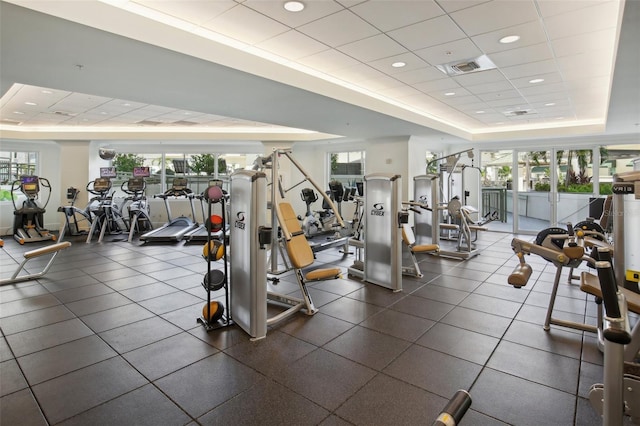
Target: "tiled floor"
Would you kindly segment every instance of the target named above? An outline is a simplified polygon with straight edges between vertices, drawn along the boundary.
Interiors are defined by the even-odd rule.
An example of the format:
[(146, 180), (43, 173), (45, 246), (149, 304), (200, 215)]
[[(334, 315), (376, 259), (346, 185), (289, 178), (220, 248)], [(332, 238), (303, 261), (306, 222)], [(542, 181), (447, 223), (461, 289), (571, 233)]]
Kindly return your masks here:
[[(207, 295), (200, 283), (207, 267), (199, 245), (140, 245), (121, 241), (87, 244), (79, 240), (60, 255), (50, 273), (43, 279), (0, 287), (1, 425), (251, 425), (430, 425), (455, 390), (468, 389), (474, 401), (462, 424), (471, 425), (593, 425), (601, 423), (586, 398), (590, 385), (602, 381), (602, 358), (592, 334), (556, 327), (544, 332), (542, 326), (555, 268), (540, 258), (528, 256), (535, 272), (526, 288), (514, 289), (506, 281), (516, 262), (510, 247), (511, 234), (483, 233), (478, 244), (482, 254), (466, 261), (420, 255), (423, 279), (403, 278), (403, 291), (398, 293), (346, 277), (337, 281), (318, 282), (308, 287), (320, 312), (311, 317), (300, 312), (269, 330), (267, 338), (253, 343), (236, 325), (207, 333), (196, 321)], [(595, 320), (594, 303), (563, 278), (557, 305), (557, 317)], [(0, 257), (3, 278), (10, 275), (23, 252), (39, 245), (20, 245), (7, 238)], [(346, 269), (354, 260), (333, 249), (318, 253), (317, 264), (330, 263)], [(280, 276), (279, 293), (297, 292), (295, 279), (290, 273)], [(32, 270), (42, 267), (44, 260), (36, 259), (29, 264)]]

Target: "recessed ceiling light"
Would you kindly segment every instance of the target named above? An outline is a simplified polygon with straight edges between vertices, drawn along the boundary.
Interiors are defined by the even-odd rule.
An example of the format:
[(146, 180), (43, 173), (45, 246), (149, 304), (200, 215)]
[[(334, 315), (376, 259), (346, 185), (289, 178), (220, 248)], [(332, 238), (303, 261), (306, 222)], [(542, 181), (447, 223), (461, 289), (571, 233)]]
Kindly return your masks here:
[(103, 115), (107, 115), (108, 113), (104, 111), (101, 111), (100, 114)]
[(520, 36), (516, 35), (511, 35), (503, 37), (499, 40), (500, 43), (505, 44), (513, 43), (519, 40), (520, 38)]
[(475, 113), (478, 114), (483, 114), (486, 112), (482, 110), (478, 110), (480, 111), (476, 111)]
[(447, 96), (454, 96), (455, 94), (455, 92), (448, 92), (443, 95)]
[(52, 94), (53, 92), (49, 90), (42, 90), (41, 93), (46, 94)]
[(126, 107), (128, 107), (132, 105), (129, 103), (123, 103), (122, 105)]
[(38, 104), (33, 102), (28, 101), (24, 103), (27, 105), (31, 106), (35, 106)]
[(556, 117), (557, 120), (561, 120), (565, 118), (562, 116), (560, 117)]
[(400, 62), (393, 62), (391, 66), (395, 68), (400, 68), (406, 66), (406, 63), (404, 62), (398, 61)]
[(20, 115), (24, 115), (24, 112), (20, 111), (13, 111), (14, 114)]
[(546, 103), (545, 106), (554, 106), (557, 104), (553, 102), (550, 103)]
[(529, 83), (536, 84), (536, 83), (540, 83), (544, 81), (544, 79), (540, 78), (536, 78), (538, 79), (533, 79), (529, 81)]
[(305, 6), (302, 2), (298, 1), (288, 1), (284, 3), (284, 7), (287, 11), (294, 12), (298, 12), (302, 11), (305, 7)]

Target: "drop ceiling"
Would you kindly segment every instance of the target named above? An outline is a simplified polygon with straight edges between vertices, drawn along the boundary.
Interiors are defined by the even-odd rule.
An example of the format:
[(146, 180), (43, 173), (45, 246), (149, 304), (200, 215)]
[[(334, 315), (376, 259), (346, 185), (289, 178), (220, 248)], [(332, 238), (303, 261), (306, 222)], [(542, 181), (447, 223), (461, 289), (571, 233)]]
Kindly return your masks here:
[[(623, 18), (625, 2), (616, 0), (374, 0), (304, 1), (305, 9), (294, 14), (283, 9), (283, 1), (255, 0), (17, 1), (2, 2), (2, 101), (0, 105), (0, 130), (9, 135), (36, 135), (41, 132), (109, 138), (130, 134), (168, 134), (234, 138), (305, 140), (398, 135), (447, 134), (467, 140), (492, 140), (615, 133), (607, 124)], [(487, 67), (450, 76), (441, 70), (447, 65), (463, 69), (482, 62), (479, 58), (489, 59)], [(499, 39), (512, 35), (520, 36), (515, 43), (502, 44)], [(32, 23), (33, 36), (19, 22)], [(635, 123), (619, 123), (636, 132)], [(638, 25), (636, 5), (632, 25)]]

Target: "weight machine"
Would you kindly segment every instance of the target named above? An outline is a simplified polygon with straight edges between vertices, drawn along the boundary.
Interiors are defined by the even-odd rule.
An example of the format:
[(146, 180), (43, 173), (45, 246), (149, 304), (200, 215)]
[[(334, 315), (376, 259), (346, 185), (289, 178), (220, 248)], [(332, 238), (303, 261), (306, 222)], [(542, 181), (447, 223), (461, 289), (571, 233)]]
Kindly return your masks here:
[[(266, 194), (267, 181), (265, 173), (258, 171), (240, 170), (231, 174), (230, 207), (230, 233), (229, 237), (231, 281), (231, 307), (234, 322), (255, 340), (266, 337), (267, 327), (303, 310), (309, 315), (315, 314), (317, 310), (306, 287), (306, 282), (339, 278), (341, 274), (340, 268), (306, 269), (314, 263), (314, 256), (291, 205), (277, 198), (274, 193), (270, 207), (272, 217), (268, 218)], [(285, 247), (299, 286), (301, 297), (285, 295), (274, 291), (278, 282), (278, 278), (268, 278), (266, 257), (267, 245), (271, 244), (272, 257), (282, 243)], [(271, 317), (267, 317), (267, 306), (268, 300), (285, 309)], [(269, 227), (269, 219), (276, 224)]]
[[(271, 212), (271, 228), (278, 230), (278, 218), (274, 207), (280, 200), (285, 199), (287, 193), (306, 182), (310, 183), (315, 190), (322, 196), (323, 201), (329, 209), (333, 211), (335, 216), (335, 221), (332, 226), (337, 233), (344, 229), (345, 225), (340, 213), (331, 197), (327, 194), (322, 189), (295, 159), (290, 150), (280, 149), (275, 149), (270, 156), (257, 158), (253, 166), (254, 170), (270, 172), (270, 181), (267, 185), (271, 197), (267, 205)], [(275, 275), (280, 274), (290, 269), (283, 252), (283, 241), (279, 232), (273, 232), (271, 238), (268, 273)], [(282, 180), (279, 174), (280, 162), (286, 158), (303, 176), (302, 180), (286, 189), (282, 185)], [(347, 253), (348, 237), (331, 239), (320, 243), (310, 245), (314, 252), (333, 246), (343, 245)], [(280, 269), (279, 256), (282, 256), (285, 269)]]
[(348, 243), (356, 249), (355, 261), (348, 270), (349, 275), (357, 277), (365, 281), (385, 287), (397, 292), (402, 290), (402, 246), (401, 231), (402, 225), (408, 221), (408, 213), (402, 210), (400, 197), (401, 175), (385, 174), (371, 174), (364, 177), (364, 197), (363, 212), (365, 218), (363, 239), (351, 238)]

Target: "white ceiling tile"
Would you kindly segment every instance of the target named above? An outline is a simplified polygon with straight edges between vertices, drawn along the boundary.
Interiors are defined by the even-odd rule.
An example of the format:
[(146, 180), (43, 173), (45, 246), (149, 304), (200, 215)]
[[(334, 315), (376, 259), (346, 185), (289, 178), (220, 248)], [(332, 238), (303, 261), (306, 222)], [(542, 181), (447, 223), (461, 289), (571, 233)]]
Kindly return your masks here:
[(201, 24), (212, 19), (237, 5), (236, 1), (228, 0), (218, 0), (214, 1), (206, 0), (191, 0), (187, 1), (181, 0), (135, 0), (134, 2), (145, 6), (155, 10), (180, 19), (197, 24)]
[(90, 109), (95, 108), (110, 101), (110, 98), (88, 95), (77, 93), (73, 93), (52, 105), (51, 105), (49, 109), (54, 110), (59, 110), (69, 112), (83, 112)]
[(555, 60), (547, 60), (524, 64), (501, 68), (506, 77), (510, 79), (531, 76), (555, 72), (557, 71), (557, 66)]
[(432, 65), (448, 64), (453, 62), (474, 59), (482, 55), (482, 53), (471, 40), (466, 38), (415, 51), (414, 53)]
[(477, 94), (481, 94), (495, 92), (500, 92), (508, 90), (511, 90), (515, 87), (508, 81), (503, 79), (502, 81), (487, 83), (472, 86), (466, 85), (464, 86), (472, 93)]
[(337, 48), (339, 50), (348, 55), (363, 62), (368, 62), (404, 53), (408, 53), (406, 49), (388, 36), (384, 34), (377, 34), (377, 35), (346, 44)]
[(454, 12), (458, 10), (464, 9), (476, 6), (480, 4), (485, 3), (492, 0), (454, 0), (456, 1), (448, 0), (436, 0), (439, 5), (448, 13)]
[[(414, 54), (408, 52), (403, 54), (392, 56), (375, 61), (368, 62), (367, 64), (387, 74), (392, 75), (423, 68), (430, 66), (426, 62)], [(392, 64), (397, 62), (402, 62), (406, 64), (404, 67), (393, 67)]]
[(345, 7), (349, 8), (361, 3), (362, 3), (369, 0), (338, 0), (336, 1)]
[(455, 23), (446, 14), (429, 20), (388, 32), (388, 35), (410, 50), (415, 50), (449, 42), (461, 39), (466, 36)]
[(378, 34), (380, 31), (350, 11), (344, 10), (304, 25), (297, 28), (302, 32), (319, 41), (334, 47), (346, 44)]
[[(426, 93), (435, 98), (446, 104), (450, 103), (455, 104), (456, 102), (455, 98), (474, 96), (465, 89), (460, 87), (456, 88), (445, 88), (439, 89), (435, 88)], [(452, 96), (447, 96), (446, 93), (456, 93)], [(473, 102), (478, 102), (477, 97)]]
[[(477, 94), (478, 98), (488, 103), (492, 101), (498, 101), (510, 99), (521, 99), (522, 97), (519, 91), (514, 89), (506, 91), (498, 92), (494, 92), (483, 94)], [(495, 104), (490, 104), (493, 105)]]
[(213, 19), (202, 24), (203, 27), (224, 35), (251, 45), (259, 43), (289, 30), (288, 27), (245, 6), (239, 5)]
[(291, 60), (293, 60), (309, 56), (329, 49), (329, 47), (295, 30), (290, 30), (285, 32), (256, 45), (257, 47)]
[(525, 63), (536, 62), (551, 59), (553, 58), (553, 54), (547, 42), (524, 47), (493, 53), (490, 57), (494, 64), (500, 68), (517, 65)]
[(603, 61), (601, 57), (590, 52), (577, 55), (561, 57), (557, 59), (558, 67), (562, 73), (567, 75), (567, 79), (596, 76), (610, 75), (614, 64), (610, 61)]
[(569, 102), (569, 91), (558, 91), (556, 92), (545, 92), (534, 94), (528, 94), (526, 98), (529, 103), (536, 104), (543, 104), (552, 102), (560, 104)]
[(440, 6), (432, 0), (423, 0), (419, 1), (411, 0), (395, 0), (393, 1), (369, 1), (358, 5), (351, 8), (352, 11), (382, 31), (388, 31), (433, 18), (445, 14)]
[(359, 64), (352, 67), (335, 70), (332, 74), (338, 78), (347, 81), (355, 83), (361, 83), (366, 80), (381, 78), (386, 75), (377, 70), (372, 68), (365, 64)]
[(517, 1), (509, 0), (495, 0), (490, 2), (485, 3), (459, 11), (454, 12), (450, 15), (468, 36), (472, 36), (490, 32), (520, 24), (527, 22), (538, 20), (538, 14), (533, 0), (521, 0)]
[[(495, 109), (501, 110), (507, 107), (511, 106), (522, 105), (526, 105), (529, 103), (525, 99), (518, 95), (514, 97), (506, 98), (502, 98), (482, 99), (486, 101), (486, 104)], [(479, 95), (478, 98), (483, 98), (483, 95)]]
[(299, 59), (298, 62), (311, 68), (325, 72), (330, 72), (339, 69), (351, 67), (361, 63), (355, 59), (348, 56), (343, 53), (336, 50), (327, 50), (316, 54)]
[(457, 109), (461, 106), (474, 104), (478, 104), (479, 99), (475, 96), (471, 94), (463, 95), (458, 95), (458, 91), (456, 96), (448, 97), (433, 96), (441, 100), (445, 103)]
[(460, 85), (465, 86), (473, 86), (488, 83), (504, 81), (505, 79), (504, 75), (497, 69), (493, 69), (476, 72), (472, 72), (455, 76), (453, 77)]
[(548, 35), (551, 40), (589, 32), (597, 31), (613, 27), (617, 24), (617, 20), (619, 13), (620, 2), (614, 2), (608, 1), (603, 3), (601, 2), (595, 6), (579, 9), (570, 13), (552, 16), (545, 20), (545, 25)]
[(434, 67), (426, 67), (424, 68), (407, 71), (394, 74), (394, 78), (395, 78), (407, 84), (414, 85), (414, 84), (434, 80), (447, 79), (448, 77), (438, 69)]
[(284, 0), (245, 0), (242, 4), (263, 14), (292, 28), (300, 26), (345, 9), (339, 3), (330, 0), (316, 1), (306, 1), (304, 10), (297, 12), (290, 12), (284, 9)]
[[(471, 37), (472, 41), (484, 52), (489, 54), (540, 43), (547, 42), (547, 38), (542, 21), (536, 20), (486, 33)], [(504, 37), (510, 35), (517, 35), (521, 38), (517, 42), (506, 44), (500, 43), (499, 40)]]
[(589, 7), (607, 2), (618, 1), (616, 0), (573, 0), (569, 1), (547, 0), (536, 0), (541, 14), (545, 18), (556, 15), (575, 11), (582, 8)]
[(545, 85), (531, 85), (528, 87), (523, 87), (518, 89), (522, 95), (526, 98), (534, 95), (541, 94), (558, 92), (566, 95), (567, 88), (563, 82), (554, 83)]
[(381, 90), (380, 89), (378, 93), (384, 96), (391, 97), (389, 98), (402, 100), (404, 98), (408, 97), (422, 94), (423, 93), (414, 88), (410, 86), (404, 85), (399, 86)]
[(539, 83), (530, 83), (530, 81), (533, 80), (531, 77), (518, 78), (509, 80), (517, 89), (540, 88), (546, 88), (551, 84), (562, 83), (564, 78), (558, 73), (549, 73), (547, 74), (542, 74), (534, 76), (537, 79), (544, 79), (544, 81)]
[(431, 93), (435, 91), (451, 91), (456, 92), (462, 89), (462, 87), (452, 79), (446, 78), (448, 79), (443, 79), (427, 81), (412, 85), (417, 89), (425, 93)]
[[(615, 45), (616, 28), (610, 28), (604, 30), (581, 34), (573, 36), (553, 40), (552, 45), (555, 56), (559, 58), (562, 57), (585, 53), (600, 51), (607, 49), (612, 52)], [(607, 54), (611, 57), (611, 53)]]
[(393, 78), (389, 76), (385, 75), (384, 76), (372, 79), (368, 79), (361, 82), (361, 87), (364, 87), (371, 91), (378, 92), (382, 90), (401, 87), (406, 87), (404, 84)]

